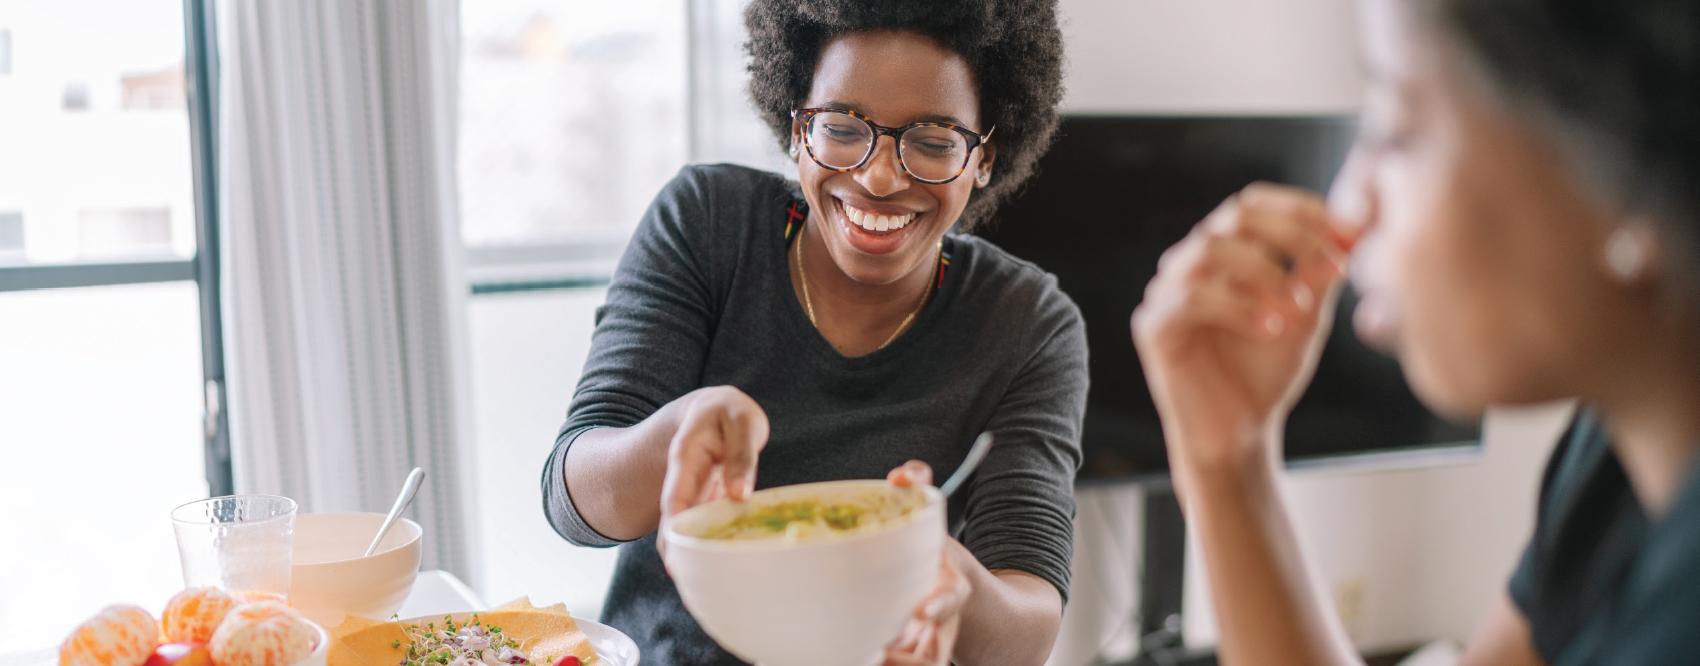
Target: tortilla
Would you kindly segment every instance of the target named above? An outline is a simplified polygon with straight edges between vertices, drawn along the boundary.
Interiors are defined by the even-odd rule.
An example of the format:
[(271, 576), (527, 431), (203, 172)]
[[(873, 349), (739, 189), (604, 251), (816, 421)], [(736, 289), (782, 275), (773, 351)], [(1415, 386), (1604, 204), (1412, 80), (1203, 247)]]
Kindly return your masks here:
[[(500, 627), (503, 634), (516, 641), (533, 664), (552, 665), (565, 656), (575, 656), (588, 666), (595, 663), (597, 653), (562, 604), (541, 608), (534, 607), (525, 597), (492, 610), (476, 613), (478, 620), (487, 627)], [(405, 655), (407, 643), (406, 626), (426, 622), (443, 623), (443, 617), (430, 617), (398, 622), (379, 622), (351, 616), (331, 631), (332, 643), (327, 655), (327, 666), (363, 666), (400, 663)], [(474, 612), (449, 615), (456, 624), (471, 621)]]

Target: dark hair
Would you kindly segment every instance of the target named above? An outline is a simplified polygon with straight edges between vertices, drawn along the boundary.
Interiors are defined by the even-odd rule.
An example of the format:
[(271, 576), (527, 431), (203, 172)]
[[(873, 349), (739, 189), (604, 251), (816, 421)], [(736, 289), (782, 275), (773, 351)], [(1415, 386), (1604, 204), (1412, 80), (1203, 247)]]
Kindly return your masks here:
[(1532, 115), (1573, 157), (1575, 165), (1601, 196), (1623, 214), (1644, 217), (1658, 225), (1670, 268), (1678, 273), (1678, 286), (1692, 308), (1700, 281), (1700, 168), (1700, 3), (1693, 0), (1493, 0), (1427, 0), (1434, 19), (1491, 87), (1514, 108)]
[(820, 52), (830, 39), (844, 34), (882, 29), (911, 31), (926, 36), (965, 58), (978, 87), (982, 132), (995, 125), (996, 165), (991, 185), (975, 190), (961, 218), (964, 229), (974, 228), (1033, 174), (1036, 162), (1052, 142), (1057, 124), (1056, 108), (1062, 93), (1062, 41), (1053, 0), (753, 0), (746, 10), (750, 80), (749, 91), (755, 107), (785, 150), (790, 140), (791, 112), (808, 94)]

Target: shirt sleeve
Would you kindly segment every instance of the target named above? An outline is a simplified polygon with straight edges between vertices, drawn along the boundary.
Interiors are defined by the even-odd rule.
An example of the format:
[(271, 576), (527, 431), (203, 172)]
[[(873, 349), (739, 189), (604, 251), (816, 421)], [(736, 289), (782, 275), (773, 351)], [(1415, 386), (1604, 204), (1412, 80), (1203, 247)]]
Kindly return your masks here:
[(1081, 462), (1080, 440), (1088, 386), (1088, 354), (1083, 324), (1077, 308), (1054, 288), (1054, 279), (1048, 278), (1051, 294), (1038, 313), (1037, 339), (1041, 340), (1001, 400), (987, 427), (995, 437), (992, 449), (970, 482), (960, 537), (964, 546), (989, 570), (1010, 569), (1032, 574), (1054, 584), (1065, 603), (1068, 598), (1075, 512), (1074, 479)]
[(596, 532), (578, 513), (564, 474), (566, 454), (578, 436), (596, 427), (627, 427), (641, 422), (667, 403), (698, 387), (724, 290), (714, 276), (723, 275), (713, 244), (716, 240), (706, 167), (686, 167), (660, 192), (640, 222), (612, 278), (604, 305), (597, 309), (591, 349), (566, 418), (544, 470), (541, 482), (545, 516), (558, 534), (575, 545), (605, 547), (622, 543)]

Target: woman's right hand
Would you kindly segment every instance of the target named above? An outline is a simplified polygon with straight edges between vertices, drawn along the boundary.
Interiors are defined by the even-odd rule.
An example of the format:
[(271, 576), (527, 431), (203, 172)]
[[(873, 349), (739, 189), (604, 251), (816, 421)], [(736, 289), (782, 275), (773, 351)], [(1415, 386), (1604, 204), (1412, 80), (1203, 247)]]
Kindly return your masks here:
[(662, 521), (688, 508), (724, 497), (741, 502), (753, 492), (758, 457), (768, 440), (769, 424), (765, 413), (753, 399), (738, 389), (730, 386), (700, 388), (682, 397), (684, 413), (670, 442), (660, 501)]
[(1335, 293), (1344, 271), (1346, 241), (1319, 196), (1291, 188), (1259, 184), (1247, 188), (1224, 203), (1164, 256), (1131, 321), (1134, 340), (1169, 442), (1171, 461), (1180, 473), (1195, 465), (1241, 467), (1278, 461), (1278, 436), (1287, 414), (1309, 380), (1329, 327)]

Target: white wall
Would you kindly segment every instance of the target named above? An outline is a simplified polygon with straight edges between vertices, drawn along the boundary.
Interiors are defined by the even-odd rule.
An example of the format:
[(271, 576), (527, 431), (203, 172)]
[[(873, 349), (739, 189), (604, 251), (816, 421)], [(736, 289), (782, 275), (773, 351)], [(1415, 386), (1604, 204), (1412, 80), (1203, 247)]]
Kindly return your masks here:
[(1353, 32), (1352, 0), (1061, 0), (1060, 9), (1067, 50), (1067, 90), (1062, 109), (1075, 113), (1189, 113), (1264, 114), (1343, 111), (1357, 108), (1361, 84)]
[(563, 602), (578, 616), (597, 617), (612, 569), (616, 550), (576, 548), (555, 535), (542, 515), (540, 475), (588, 352), (594, 308), (604, 302), (605, 290), (589, 289), (474, 296), (469, 305), (473, 405), (476, 432), (475, 513), (484, 543), (473, 544), (481, 570), (471, 582), (488, 603), (497, 604), (528, 594), (538, 604)]
[[(1332, 595), (1355, 643), (1368, 650), (1395, 648), (1438, 639), (1466, 642), (1504, 586), (1533, 524), (1539, 478), (1547, 455), (1571, 414), (1570, 404), (1493, 412), (1486, 421), (1482, 456), (1473, 463), (1432, 468), (1368, 473), (1309, 472), (1291, 475), (1284, 487), (1299, 538), (1326, 593)], [(1188, 644), (1214, 644), (1217, 635), (1196, 549), (1189, 549), (1185, 609)]]
[[(1569, 404), (1493, 412), (1486, 421), (1483, 452), (1475, 461), (1422, 468), (1383, 470), (1313, 470), (1293, 474), (1283, 486), (1302, 546), (1326, 592), (1335, 598), (1354, 642), (1366, 650), (1403, 647), (1434, 640), (1466, 641), (1500, 592), (1532, 526), (1539, 476), (1550, 448), (1571, 414)], [(1080, 666), (1101, 655), (1121, 659), (1134, 654), (1139, 565), (1141, 492), (1137, 487), (1098, 487), (1080, 491), (1072, 597), (1051, 665)], [(1214, 645), (1217, 633), (1197, 551), (1189, 548), (1182, 629), (1188, 645)]]
[(1075, 521), (1075, 548), (1071, 571), (1070, 597), (1061, 630), (1049, 662), (1052, 666), (1078, 666), (1095, 663), (1100, 656), (1118, 660), (1133, 656), (1137, 644), (1138, 572), (1141, 565), (1143, 493), (1138, 487), (1099, 487), (1077, 491), (1078, 512)]

